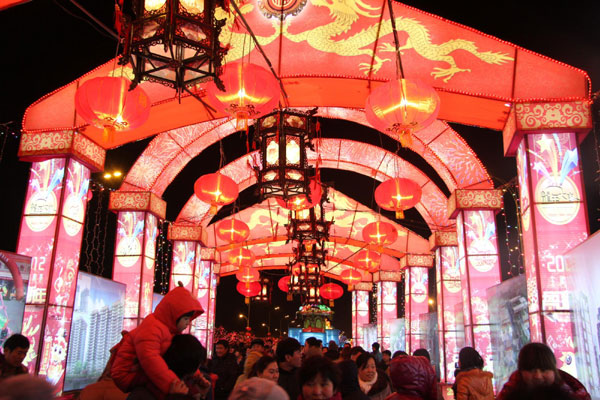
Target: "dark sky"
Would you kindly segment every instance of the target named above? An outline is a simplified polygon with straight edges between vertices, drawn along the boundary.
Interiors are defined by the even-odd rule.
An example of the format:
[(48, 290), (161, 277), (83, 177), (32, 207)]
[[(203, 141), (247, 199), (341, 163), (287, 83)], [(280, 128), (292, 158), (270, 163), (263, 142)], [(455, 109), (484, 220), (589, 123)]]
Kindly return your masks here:
[[(3, 100), (0, 109), (0, 123), (14, 122), (1, 132), (18, 131), (24, 110), (37, 99), (71, 81), (113, 57), (116, 51), (116, 42), (68, 0), (35, 0), (0, 13), (0, 33), (3, 37), (0, 85)], [(520, 1), (486, 2), (457, 1), (449, 2), (423, 0), (404, 3), (462, 24), (587, 71), (591, 77), (595, 92), (600, 88), (600, 35), (597, 30), (600, 17), (600, 2), (551, 2), (538, 0)], [(16, 157), (17, 139), (3, 134), (0, 138), (1, 152), (0, 159), (0, 207), (4, 228), (0, 234), (0, 249), (15, 251), (22, 205), (27, 180), (29, 164), (18, 161)], [(509, 180), (517, 174), (514, 160), (502, 158), (500, 135), (480, 128), (453, 125), (484, 162), (497, 184)], [(591, 229), (597, 231), (599, 214), (596, 204), (600, 204), (599, 183), (594, 181), (599, 167), (593, 134), (589, 134), (582, 147)], [(222, 295), (233, 291), (233, 278), (224, 278), (222, 284), (217, 322), (238, 330), (244, 326), (236, 317), (238, 313), (246, 310), (240, 296)], [(192, 191), (192, 185), (183, 174), (167, 190), (164, 196), (169, 205), (168, 219), (173, 219)], [(107, 160), (107, 168), (118, 167), (124, 171), (128, 170), (145, 143), (137, 143), (109, 152)], [(358, 177), (354, 175), (324, 171), (324, 180), (335, 180), (337, 188), (368, 205), (369, 199), (363, 200), (353, 184)], [(79, 4), (108, 26), (112, 27), (112, 1), (80, 0)], [(346, 295), (336, 306), (336, 326), (349, 331), (349, 302)], [(265, 307), (257, 306), (253, 308), (252, 323), (255, 329), (260, 329), (260, 322), (269, 320)], [(423, 229), (420, 218), (414, 215), (407, 220), (416, 229)], [(198, 177), (198, 170), (194, 168), (202, 164), (198, 159), (186, 170)], [(280, 315), (293, 315), (296, 305), (288, 304)], [(352, 124), (350, 134), (358, 136), (360, 128)], [(278, 328), (277, 313), (273, 313), (272, 329)], [(251, 203), (252, 193), (246, 193), (244, 198)]]

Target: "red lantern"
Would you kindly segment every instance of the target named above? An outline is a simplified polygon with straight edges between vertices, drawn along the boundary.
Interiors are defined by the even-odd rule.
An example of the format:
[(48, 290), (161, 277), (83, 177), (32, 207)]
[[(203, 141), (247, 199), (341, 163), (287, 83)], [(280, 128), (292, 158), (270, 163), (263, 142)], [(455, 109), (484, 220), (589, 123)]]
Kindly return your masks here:
[(395, 211), (397, 219), (404, 219), (404, 210), (414, 207), (420, 201), (422, 192), (421, 187), (415, 182), (409, 179), (401, 178), (393, 178), (382, 183), (375, 189), (375, 200), (380, 207), (386, 210)]
[(343, 294), (343, 288), (339, 285), (335, 283), (329, 283), (322, 285), (320, 288), (320, 295), (325, 299), (330, 300), (334, 300), (340, 298)]
[(246, 240), (250, 234), (250, 230), (247, 224), (242, 221), (235, 219), (227, 219), (219, 222), (216, 226), (216, 233), (217, 237), (224, 241), (228, 243), (240, 243)]
[(385, 222), (380, 221), (376, 221), (369, 224), (364, 227), (362, 232), (363, 238), (367, 243), (379, 246), (380, 247), (393, 244), (398, 238), (398, 233), (396, 228), (392, 224)]
[(412, 143), (412, 132), (419, 131), (434, 122), (438, 115), (440, 99), (434, 88), (416, 80), (399, 79), (390, 81), (372, 91), (367, 100), (365, 108), (367, 121), (377, 130), (391, 132), (397, 136), (402, 146), (409, 147)]
[(237, 291), (241, 294), (247, 298), (255, 296), (260, 293), (261, 287), (261, 285), (257, 282), (239, 282), (236, 286)]
[(217, 173), (213, 173), (211, 174), (203, 175), (194, 183), (194, 191), (196, 196), (201, 200), (211, 205), (209, 212), (209, 214), (214, 215), (217, 211), (217, 207), (229, 204), (235, 201), (238, 196), (238, 186), (232, 179), (224, 175)]
[(289, 276), (285, 276), (280, 279), (279, 278), (278, 285), (279, 289), (286, 293), (287, 293), (289, 289), (288, 285), (290, 280), (290, 276), (288, 275)]
[(229, 263), (239, 268), (248, 267), (252, 265), (255, 259), (255, 257), (252, 251), (246, 248), (240, 247), (241, 248), (233, 249), (227, 253)]
[(322, 188), (316, 178), (312, 178), (309, 185), (310, 191), (310, 195), (308, 199), (304, 194), (291, 197), (285, 201), (282, 198), (276, 197), (276, 201), (278, 205), (289, 210), (293, 210), (296, 211), (311, 208), (315, 206), (318, 203), (322, 196)]
[(256, 282), (260, 279), (260, 275), (258, 271), (255, 269), (251, 267), (245, 266), (246, 267), (241, 267), (239, 271), (236, 273), (236, 277), (238, 281), (247, 283), (248, 282)]
[(219, 77), (224, 84), (225, 90), (221, 91), (212, 80), (206, 87), (207, 101), (220, 111), (235, 117), (238, 129), (247, 129), (247, 119), (252, 118), (258, 118), (270, 112), (277, 107), (280, 96), (280, 86), (274, 75), (268, 70), (253, 63), (228, 63)]
[(366, 249), (368, 250), (363, 250), (359, 252), (356, 256), (355, 263), (358, 267), (366, 270), (372, 273), (378, 271), (380, 267), (381, 259), (380, 254), (372, 250)]
[(340, 280), (344, 283), (348, 285), (348, 290), (353, 290), (353, 286), (358, 283), (362, 280), (362, 275), (358, 272), (352, 269), (347, 269), (340, 274)]
[(128, 90), (131, 83), (126, 77), (97, 77), (84, 82), (77, 90), (75, 97), (75, 107), (78, 114), (89, 124), (104, 129), (104, 141), (112, 140), (111, 136), (116, 131), (125, 131), (133, 129), (145, 123), (149, 116), (151, 105), (148, 97), (138, 84), (132, 91)]

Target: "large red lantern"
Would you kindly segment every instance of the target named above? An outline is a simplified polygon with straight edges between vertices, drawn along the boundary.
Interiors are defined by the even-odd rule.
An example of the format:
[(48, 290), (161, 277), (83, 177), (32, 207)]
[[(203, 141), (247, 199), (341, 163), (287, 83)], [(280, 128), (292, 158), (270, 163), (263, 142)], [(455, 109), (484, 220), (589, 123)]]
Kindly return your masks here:
[(381, 261), (381, 255), (375, 251), (367, 249), (368, 250), (363, 250), (357, 253), (356, 257), (354, 262), (358, 267), (366, 270), (372, 273), (378, 271), (380, 267)]
[(367, 99), (365, 109), (367, 121), (375, 128), (381, 131), (388, 131), (397, 136), (402, 146), (409, 147), (412, 143), (412, 132), (420, 130), (434, 122), (438, 115), (440, 99), (434, 88), (419, 81), (415, 80), (400, 79), (390, 81), (373, 90)]
[(288, 275), (283, 277), (278, 281), (278, 288), (284, 292), (287, 293), (289, 289), (288, 284), (289, 286), (290, 276)]
[(254, 262), (255, 258), (254, 254), (251, 250), (241, 247), (236, 249), (230, 250), (227, 254), (228, 260), (230, 264), (239, 268), (251, 266)]
[(249, 303), (249, 298), (257, 295), (260, 293), (261, 287), (260, 283), (256, 282), (239, 282), (236, 286), (237, 291), (241, 294), (246, 297), (246, 303)]
[(334, 306), (334, 300), (341, 297), (343, 294), (343, 289), (340, 285), (333, 283), (328, 283), (321, 286), (319, 292), (320, 292), (320, 296), (329, 301), (330, 308)]
[(396, 228), (392, 224), (385, 222), (380, 221), (376, 221), (368, 224), (364, 227), (362, 232), (363, 238), (367, 243), (381, 247), (393, 244), (398, 238), (398, 233)]
[(239, 194), (238, 186), (232, 179), (219, 173), (213, 173), (201, 176), (194, 184), (194, 191), (196, 196), (201, 200), (211, 205), (209, 212), (209, 214), (214, 215), (217, 211), (217, 207), (229, 204), (235, 201)]
[(415, 182), (409, 179), (401, 178), (393, 178), (382, 183), (375, 189), (375, 200), (380, 207), (386, 210), (395, 211), (397, 219), (404, 219), (404, 210), (414, 207), (420, 201), (422, 192), (421, 187)]
[(219, 76), (226, 90), (221, 91), (212, 80), (206, 87), (208, 102), (219, 110), (236, 118), (238, 129), (246, 129), (248, 118), (257, 118), (270, 112), (277, 107), (280, 96), (280, 85), (272, 73), (266, 69), (255, 64), (238, 62), (227, 64), (223, 69), (223, 73)]
[(258, 282), (260, 278), (260, 273), (254, 268), (247, 266), (243, 267), (242, 266), (236, 274), (236, 278), (241, 282)]
[(250, 230), (247, 224), (242, 221), (235, 219), (227, 219), (219, 222), (216, 226), (216, 233), (217, 237), (224, 241), (228, 243), (240, 243), (246, 240), (250, 234)]
[(310, 193), (310, 197), (304, 194), (293, 196), (284, 201), (281, 197), (276, 197), (276, 201), (278, 205), (289, 210), (297, 211), (314, 207), (318, 203), (322, 196), (323, 191), (321, 186), (316, 178), (312, 178), (309, 185)]
[(344, 271), (340, 274), (340, 280), (344, 283), (348, 285), (348, 290), (353, 290), (353, 286), (358, 283), (362, 281), (362, 275), (358, 272), (351, 268)]
[(131, 82), (125, 77), (97, 77), (84, 82), (78, 89), (75, 95), (75, 107), (77, 112), (88, 124), (104, 129), (104, 141), (110, 140), (115, 131), (127, 131), (140, 126), (145, 123), (149, 116), (151, 106), (148, 95), (138, 86), (129, 92)]

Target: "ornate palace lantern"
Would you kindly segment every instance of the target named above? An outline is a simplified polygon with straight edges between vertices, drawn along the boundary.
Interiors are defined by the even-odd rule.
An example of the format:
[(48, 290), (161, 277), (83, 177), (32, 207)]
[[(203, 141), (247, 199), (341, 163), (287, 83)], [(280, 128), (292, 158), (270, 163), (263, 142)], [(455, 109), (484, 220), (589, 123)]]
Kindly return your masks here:
[(409, 179), (401, 178), (394, 178), (379, 184), (375, 191), (375, 200), (380, 207), (386, 210), (395, 211), (397, 219), (404, 219), (404, 210), (414, 207), (420, 201), (422, 192), (421, 187), (415, 182)]
[(220, 67), (227, 50), (219, 44), (218, 38), (225, 20), (215, 20), (215, 7), (224, 5), (218, 0), (133, 0), (135, 18), (125, 21), (125, 29), (121, 32), (125, 48), (119, 62), (124, 65), (131, 62), (135, 76), (134, 85), (146, 80), (162, 83), (175, 89), (180, 96), (183, 91), (191, 92), (192, 86), (209, 79), (214, 79), (218, 86), (222, 88), (222, 84), (218, 78)]
[(321, 185), (315, 177), (310, 180), (309, 188), (310, 190), (310, 196), (302, 195), (293, 196), (286, 201), (279, 198), (276, 198), (278, 205), (289, 210), (295, 211), (300, 210), (311, 208), (320, 202), (323, 195), (323, 189)]
[(251, 300), (261, 302), (266, 302), (270, 303), (271, 301), (272, 284), (271, 280), (267, 277), (260, 277), (258, 282), (261, 286), (260, 292)]
[(302, 244), (307, 251), (312, 251), (312, 247), (316, 245), (321, 248), (324, 248), (325, 244), (329, 237), (329, 229), (334, 221), (325, 221), (325, 214), (323, 206), (323, 199), (311, 208), (294, 211), (290, 211), (290, 220), (286, 227), (288, 231), (288, 240), (295, 240)]
[(255, 126), (255, 139), (259, 143), (260, 159), (260, 166), (256, 168), (261, 200), (272, 197), (281, 198), (285, 203), (297, 196), (310, 196), (310, 170), (307, 159), (307, 148), (313, 149), (311, 142), (315, 129), (313, 118), (314, 111), (306, 113), (296, 111), (280, 110), (260, 118)]

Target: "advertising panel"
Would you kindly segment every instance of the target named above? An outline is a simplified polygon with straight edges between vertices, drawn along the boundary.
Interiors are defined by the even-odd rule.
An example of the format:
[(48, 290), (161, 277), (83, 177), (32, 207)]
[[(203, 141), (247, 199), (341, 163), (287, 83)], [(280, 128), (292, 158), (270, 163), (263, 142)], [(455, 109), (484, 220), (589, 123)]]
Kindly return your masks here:
[(5, 340), (15, 333), (21, 333), (23, 325), (23, 319), (28, 285), (32, 258), (5, 251), (0, 251), (0, 347), (2, 347)]

